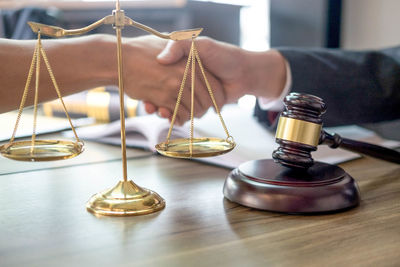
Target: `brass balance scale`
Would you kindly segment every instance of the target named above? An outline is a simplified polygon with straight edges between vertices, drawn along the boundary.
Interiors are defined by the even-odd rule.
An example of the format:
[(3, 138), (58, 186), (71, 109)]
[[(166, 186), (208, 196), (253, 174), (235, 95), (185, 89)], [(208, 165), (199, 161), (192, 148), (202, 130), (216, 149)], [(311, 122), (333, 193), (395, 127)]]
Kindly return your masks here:
[[(12, 136), (8, 142), (0, 147), (0, 154), (10, 159), (22, 161), (51, 161), (72, 158), (83, 152), (84, 148), (83, 142), (79, 139), (62, 98), (60, 90), (41, 42), (41, 35), (53, 37), (60, 37), (84, 34), (102, 25), (112, 25), (116, 32), (117, 42), (117, 59), (120, 105), (121, 139), (123, 178), (116, 186), (96, 194), (91, 197), (86, 206), (87, 210), (97, 215), (124, 216), (149, 214), (165, 208), (165, 201), (156, 192), (140, 187), (127, 178), (126, 138), (125, 133), (124, 94), (121, 33), (124, 26), (132, 26), (143, 30), (164, 39), (168, 39), (177, 41), (191, 39), (192, 44), (184, 72), (166, 141), (156, 145), (156, 150), (163, 155), (176, 158), (191, 158), (216, 156), (229, 152), (235, 147), (235, 143), (226, 126), (217, 105), (210, 85), (208, 81), (197, 50), (195, 44), (195, 39), (201, 33), (202, 28), (178, 31), (167, 34), (163, 34), (147, 26), (134, 21), (121, 10), (119, 0), (116, 0), (116, 9), (111, 14), (90, 25), (80, 29), (66, 30), (62, 28), (33, 22), (28, 23), (32, 30), (38, 37), (18, 113), (17, 118)], [(63, 140), (36, 140), (36, 125), (41, 56), (46, 67), (75, 137), (75, 141)], [(195, 65), (197, 61), (213, 104), (226, 134), (226, 139), (210, 137), (194, 138), (193, 131)], [(191, 68), (191, 87), (190, 138), (171, 139), (171, 135), (182, 96), (188, 73)], [(16, 141), (15, 138), (18, 126), (25, 104), (34, 71), (35, 73), (35, 85), (33, 131), (31, 140), (25, 141)]]

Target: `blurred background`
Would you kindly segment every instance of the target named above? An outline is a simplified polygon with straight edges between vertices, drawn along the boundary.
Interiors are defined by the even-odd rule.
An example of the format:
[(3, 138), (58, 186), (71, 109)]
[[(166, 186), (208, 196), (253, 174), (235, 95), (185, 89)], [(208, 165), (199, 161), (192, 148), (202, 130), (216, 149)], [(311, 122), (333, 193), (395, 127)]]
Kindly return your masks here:
[[(297, 46), (338, 47), (348, 49), (359, 49), (380, 48), (399, 44), (400, 39), (399, 28), (394, 25), (399, 25), (400, 19), (398, 12), (400, 8), (400, 1), (394, 0), (240, 0), (193, 1), (189, 0), (121, 0), (121, 5), (128, 15), (135, 20), (155, 28), (161, 31), (168, 31), (186, 28), (199, 27), (205, 28), (204, 34), (220, 40), (236, 44), (251, 50), (260, 50), (276, 46)], [(115, 2), (111, 0), (0, 0), (0, 36), (8, 38), (26, 38), (29, 30), (23, 22), (35, 19), (43, 22), (48, 21), (67, 28), (73, 28), (85, 26), (109, 14), (114, 7)], [(123, 32), (127, 36), (136, 36), (145, 33), (133, 28)], [(113, 32), (109, 27), (101, 27), (97, 32)]]
[[(162, 32), (168, 32), (181, 29), (200, 27), (204, 28), (202, 35), (209, 36), (218, 40), (238, 45), (249, 50), (259, 51), (281, 46), (324, 47), (358, 50), (367, 49), (376, 49), (398, 45), (400, 41), (400, 18), (398, 14), (400, 10), (400, 1), (395, 0), (237, 0), (193, 1), (189, 0), (121, 0), (121, 5), (127, 15), (136, 21), (145, 24)], [(115, 6), (115, 1), (107, 0), (0, 0), (0, 37), (19, 39), (36, 39), (25, 23), (29, 20), (69, 28), (77, 28), (85, 26), (111, 13)], [(137, 36), (147, 33), (130, 27), (124, 30), (124, 36)], [(239, 102), (243, 105), (252, 106), (255, 99), (247, 95)], [(112, 27), (99, 27), (95, 33), (113, 33)], [(374, 125), (376, 131), (381, 131), (381, 125)], [(394, 128), (389, 128), (389, 137)], [(397, 121), (396, 127), (400, 126)]]

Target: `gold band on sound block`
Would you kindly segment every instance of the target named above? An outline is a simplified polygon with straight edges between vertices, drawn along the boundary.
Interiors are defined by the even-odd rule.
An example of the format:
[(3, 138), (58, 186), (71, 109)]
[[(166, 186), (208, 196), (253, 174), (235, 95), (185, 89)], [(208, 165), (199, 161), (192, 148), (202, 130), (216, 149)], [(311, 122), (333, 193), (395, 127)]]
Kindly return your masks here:
[(301, 120), (289, 118), (287, 117), (281, 116), (278, 123), (276, 134), (276, 138), (290, 141), (309, 145), (313, 146), (317, 146), (319, 142), (320, 135), (322, 127), (322, 125)]

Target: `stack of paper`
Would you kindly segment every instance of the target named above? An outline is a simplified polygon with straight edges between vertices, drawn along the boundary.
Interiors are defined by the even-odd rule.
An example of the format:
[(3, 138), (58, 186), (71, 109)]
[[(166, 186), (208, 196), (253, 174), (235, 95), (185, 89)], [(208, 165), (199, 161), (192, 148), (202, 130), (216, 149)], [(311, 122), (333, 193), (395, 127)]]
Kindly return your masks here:
[[(259, 123), (253, 115), (252, 110), (241, 109), (236, 105), (230, 105), (223, 107), (222, 116), (230, 134), (234, 138), (236, 145), (234, 150), (226, 154), (220, 156), (205, 158), (198, 158), (197, 160), (229, 168), (235, 168), (246, 161), (258, 159), (271, 158), (272, 152), (279, 146), (275, 141), (274, 133), (270, 132)], [(155, 115), (147, 115), (131, 118), (126, 121), (126, 134), (127, 138), (126, 142), (128, 147), (137, 147), (155, 151), (154, 146), (158, 143), (165, 141), (170, 124), (167, 120), (160, 118)], [(120, 144), (120, 121), (108, 124), (88, 127), (78, 129), (78, 134), (83, 140), (87, 139), (105, 143)], [(195, 119), (194, 124), (194, 137), (213, 137), (226, 138), (225, 132), (217, 114), (211, 108), (208, 113), (200, 119)], [(392, 147), (399, 146), (399, 142), (384, 140), (380, 138), (373, 132), (357, 126), (347, 126), (335, 128), (325, 129), (331, 133), (337, 133), (344, 137), (357, 140), (369, 142), (385, 146)], [(359, 155), (351, 152), (340, 149), (333, 149), (320, 144), (317, 151), (311, 154), (315, 160), (336, 164), (360, 157)], [(190, 124), (186, 123), (183, 127), (174, 126), (173, 137), (178, 138), (185, 138), (189, 137), (189, 128)]]

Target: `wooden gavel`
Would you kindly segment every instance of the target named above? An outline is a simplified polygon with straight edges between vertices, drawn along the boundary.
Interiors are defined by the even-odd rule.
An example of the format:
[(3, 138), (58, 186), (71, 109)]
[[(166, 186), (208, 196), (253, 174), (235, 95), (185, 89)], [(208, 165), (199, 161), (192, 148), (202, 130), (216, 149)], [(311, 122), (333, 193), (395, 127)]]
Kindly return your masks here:
[(314, 161), (311, 156), (311, 152), (317, 150), (317, 145), (324, 144), (332, 148), (341, 148), (395, 163), (400, 164), (400, 152), (380, 146), (344, 138), (337, 134), (330, 134), (322, 129), (322, 120), (321, 116), (326, 110), (326, 106), (322, 99), (312, 95), (296, 93), (292, 93), (284, 98), (285, 109), (280, 117), (276, 133), (276, 142), (281, 146), (273, 152), (272, 156), (275, 162), (290, 168), (301, 169), (307, 169), (313, 165)]
[(344, 170), (338, 166), (322, 162), (314, 161), (311, 156), (311, 152), (317, 150), (318, 144), (326, 144), (333, 148), (339, 147), (400, 164), (400, 153), (394, 150), (366, 143), (343, 138), (336, 134), (328, 134), (322, 128), (322, 120), (321, 116), (326, 110), (326, 106), (322, 99), (312, 95), (292, 93), (284, 99), (285, 108), (280, 117), (276, 134), (276, 141), (280, 147), (273, 152), (272, 158), (252, 160), (241, 164), (229, 174), (225, 182), (223, 191), (225, 197), (229, 200), (252, 208), (293, 214), (312, 214), (330, 212), (340, 212), (357, 206), (360, 201), (360, 194), (355, 180)]

